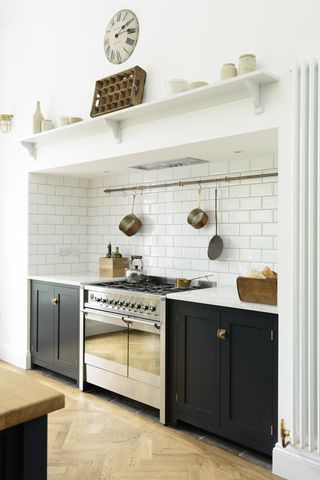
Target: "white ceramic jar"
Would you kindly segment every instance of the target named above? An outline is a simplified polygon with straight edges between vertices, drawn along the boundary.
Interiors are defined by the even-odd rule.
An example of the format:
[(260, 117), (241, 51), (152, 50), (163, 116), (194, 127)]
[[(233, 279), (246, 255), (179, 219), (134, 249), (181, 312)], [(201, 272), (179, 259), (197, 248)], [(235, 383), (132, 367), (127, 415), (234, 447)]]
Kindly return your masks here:
[(248, 73), (253, 71), (256, 70), (256, 56), (253, 54), (244, 54), (239, 57), (239, 73), (240, 75)]
[(238, 73), (237, 70), (237, 69), (233, 63), (227, 63), (222, 66), (220, 73), (220, 78), (221, 80), (225, 80), (229, 78), (236, 77)]

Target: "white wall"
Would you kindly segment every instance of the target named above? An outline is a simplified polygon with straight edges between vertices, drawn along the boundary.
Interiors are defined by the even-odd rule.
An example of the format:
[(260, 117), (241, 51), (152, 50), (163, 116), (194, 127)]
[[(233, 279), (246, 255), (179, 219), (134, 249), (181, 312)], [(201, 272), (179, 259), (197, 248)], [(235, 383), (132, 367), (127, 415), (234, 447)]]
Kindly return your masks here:
[[(40, 99), (46, 116), (52, 118), (65, 114), (88, 117), (95, 79), (116, 72), (119, 67), (108, 64), (103, 53), (103, 35), (108, 18), (119, 8), (132, 7), (138, 15), (141, 27), (141, 35), (137, 49), (124, 68), (139, 64), (148, 71), (146, 100), (159, 98), (164, 95), (163, 83), (169, 78), (182, 77), (192, 80), (215, 80), (222, 63), (236, 60), (240, 53), (254, 51), (257, 55), (259, 64), (280, 75), (282, 81), (273, 89), (266, 113), (259, 119), (239, 115), (231, 108), (226, 110), (233, 125), (237, 124), (243, 128), (254, 123), (264, 122), (279, 127), (279, 214), (280, 234), (279, 238), (280, 342), (280, 371), (279, 418), (284, 417), (290, 429), (291, 418), (292, 344), (291, 340), (292, 282), (291, 256), (292, 204), (291, 119), (291, 76), (289, 71), (295, 59), (319, 54), (320, 36), (319, 30), (320, 4), (318, 0), (297, 1), (287, 0), (233, 0), (165, 1), (155, 4), (147, 0), (125, 1), (58, 1), (29, 0), (27, 9), (22, 10), (23, 16), (0, 28), (0, 48), (1, 110), (16, 114), (13, 134), (4, 138), (1, 134), (1, 182), (6, 186), (1, 193), (1, 224), (0, 257), (2, 278), (0, 292), (1, 314), (0, 335), (2, 346), (1, 354), (18, 351), (18, 356), (5, 355), (23, 366), (22, 357), (27, 348), (27, 329), (25, 320), (27, 301), (27, 294), (25, 278), (27, 269), (27, 179), (24, 168), (36, 169), (36, 165), (22, 149), (11, 144), (11, 138), (27, 135), (31, 130), (31, 116), (34, 110), (35, 100)], [(21, 315), (16, 315), (15, 304), (17, 290), (19, 294)], [(219, 131), (219, 120), (212, 124), (212, 135)], [(12, 243), (8, 237), (8, 230), (15, 232)]]

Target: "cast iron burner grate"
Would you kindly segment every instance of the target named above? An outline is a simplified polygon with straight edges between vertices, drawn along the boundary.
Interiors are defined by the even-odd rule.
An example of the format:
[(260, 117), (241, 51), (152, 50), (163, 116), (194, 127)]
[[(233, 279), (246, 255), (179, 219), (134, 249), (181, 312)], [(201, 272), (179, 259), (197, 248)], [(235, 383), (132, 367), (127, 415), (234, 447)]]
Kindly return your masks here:
[(199, 289), (202, 287), (196, 286), (192, 286), (186, 289), (182, 289), (177, 287), (174, 283), (159, 283), (147, 281), (138, 283), (131, 283), (124, 281), (120, 282), (107, 282), (96, 284), (98, 286), (122, 290), (131, 291), (154, 294), (159, 295), (165, 295), (169, 293), (181, 292), (195, 289)]

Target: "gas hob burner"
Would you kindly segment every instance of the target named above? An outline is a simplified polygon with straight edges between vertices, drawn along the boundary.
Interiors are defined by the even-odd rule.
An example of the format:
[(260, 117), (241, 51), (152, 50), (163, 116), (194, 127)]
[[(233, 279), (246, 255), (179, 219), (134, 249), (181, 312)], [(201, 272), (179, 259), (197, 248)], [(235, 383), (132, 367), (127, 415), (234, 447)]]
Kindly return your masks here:
[(148, 293), (158, 295), (166, 295), (170, 293), (173, 293), (191, 290), (203, 288), (203, 286), (197, 286), (199, 285), (191, 286), (187, 289), (183, 289), (176, 287), (174, 280), (170, 281), (167, 279), (162, 279), (158, 277), (147, 277), (149, 278), (145, 281), (137, 283), (130, 283), (126, 281), (114, 282), (105, 282), (97, 284), (96, 286), (115, 289), (124, 290), (133, 292), (137, 292)]

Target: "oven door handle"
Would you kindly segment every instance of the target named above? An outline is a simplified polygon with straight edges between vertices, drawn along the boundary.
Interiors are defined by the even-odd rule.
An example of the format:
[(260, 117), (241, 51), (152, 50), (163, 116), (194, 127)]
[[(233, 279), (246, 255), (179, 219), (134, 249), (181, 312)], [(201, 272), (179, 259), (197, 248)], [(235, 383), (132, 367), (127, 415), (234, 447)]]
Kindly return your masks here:
[(87, 315), (92, 314), (108, 318), (113, 318), (115, 319), (124, 321), (127, 325), (131, 320), (124, 317), (125, 316), (118, 315), (114, 315), (109, 313), (105, 313), (100, 311), (82, 310), (79, 311), (85, 315)]
[(155, 322), (152, 324), (152, 322), (145, 320), (133, 318), (130, 318), (119, 315), (115, 315), (107, 313), (107, 314), (103, 312), (99, 311), (98, 312), (89, 310), (81, 310), (81, 312), (85, 315), (91, 314), (100, 315), (104, 317), (115, 318), (119, 320), (120, 319), (129, 325), (133, 323), (138, 323), (147, 325), (151, 326), (152, 325), (157, 329), (159, 330), (160, 328), (160, 322)]
[(160, 328), (160, 322), (153, 322), (153, 323), (149, 321), (140, 319), (132, 318), (131, 317), (128, 321), (129, 325), (130, 324), (138, 323), (147, 325), (152, 326), (152, 325), (157, 329), (159, 330)]

